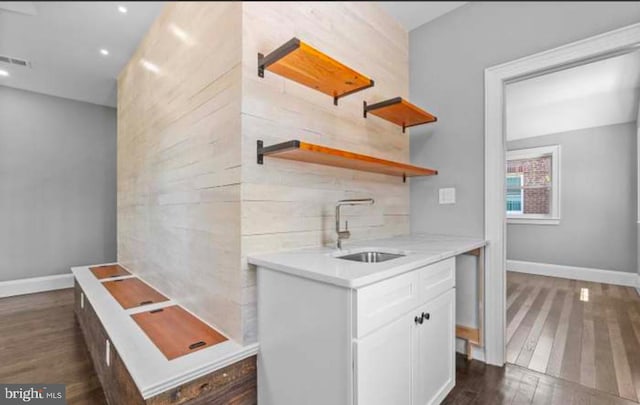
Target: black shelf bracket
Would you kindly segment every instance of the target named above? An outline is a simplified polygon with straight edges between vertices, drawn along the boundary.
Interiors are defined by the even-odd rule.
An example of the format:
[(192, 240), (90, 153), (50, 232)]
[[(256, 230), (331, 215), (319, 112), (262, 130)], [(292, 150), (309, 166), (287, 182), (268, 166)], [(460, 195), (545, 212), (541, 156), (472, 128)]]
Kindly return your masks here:
[(407, 177), (406, 179), (406, 173), (403, 173), (403, 183), (407, 183), (406, 182)]
[(397, 104), (402, 102), (402, 98), (401, 97), (398, 97), (376, 103), (368, 105), (365, 100), (364, 105), (364, 115), (366, 118), (366, 114), (370, 111), (386, 107)]
[(263, 163), (264, 154), (263, 151), (263, 142), (262, 140), (258, 140), (257, 143), (257, 164), (262, 165)]
[(276, 144), (264, 148), (264, 142), (261, 140), (257, 140), (257, 164), (262, 165), (264, 162), (264, 156), (272, 153), (286, 151), (284, 150), (299, 149), (300, 147), (300, 141), (296, 140), (288, 141)]
[(258, 76), (264, 79), (264, 72), (267, 67), (281, 59), (286, 56), (300, 47), (300, 40), (294, 37), (278, 48), (265, 56), (261, 53), (258, 53)]

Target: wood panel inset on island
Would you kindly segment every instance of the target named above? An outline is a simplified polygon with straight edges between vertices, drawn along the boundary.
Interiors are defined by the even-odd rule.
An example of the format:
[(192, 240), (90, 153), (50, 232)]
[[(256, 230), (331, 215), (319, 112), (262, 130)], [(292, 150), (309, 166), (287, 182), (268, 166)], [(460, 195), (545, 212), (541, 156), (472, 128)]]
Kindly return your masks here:
[(162, 353), (169, 360), (224, 342), (227, 338), (179, 306), (176, 305), (131, 315), (134, 320)]
[(132, 274), (118, 264), (112, 265), (107, 265), (91, 267), (88, 269), (94, 274), (97, 279), (103, 279), (121, 276), (131, 275)]
[(104, 282), (103, 285), (120, 304), (124, 309), (128, 309), (144, 305), (166, 301), (169, 299), (139, 279), (137, 278), (129, 278), (125, 279)]

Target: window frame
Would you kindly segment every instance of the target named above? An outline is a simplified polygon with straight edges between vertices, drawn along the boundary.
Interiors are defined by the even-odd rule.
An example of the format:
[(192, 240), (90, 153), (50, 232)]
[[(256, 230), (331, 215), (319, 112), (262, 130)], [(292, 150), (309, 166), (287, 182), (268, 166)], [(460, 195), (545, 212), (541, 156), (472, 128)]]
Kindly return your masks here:
[[(550, 155), (552, 160), (551, 169), (551, 201), (550, 214), (516, 214), (512, 212), (506, 211), (506, 203), (505, 206), (506, 219), (508, 224), (527, 224), (550, 225), (559, 225), (561, 217), (560, 212), (560, 201), (561, 191), (560, 187), (561, 171), (560, 172), (561, 149), (560, 145), (550, 145), (548, 146), (525, 148), (506, 151), (506, 163), (511, 160), (532, 159)], [(506, 172), (505, 181), (505, 202), (506, 200), (506, 177), (510, 175)], [(524, 208), (524, 196), (523, 198), (523, 210)]]

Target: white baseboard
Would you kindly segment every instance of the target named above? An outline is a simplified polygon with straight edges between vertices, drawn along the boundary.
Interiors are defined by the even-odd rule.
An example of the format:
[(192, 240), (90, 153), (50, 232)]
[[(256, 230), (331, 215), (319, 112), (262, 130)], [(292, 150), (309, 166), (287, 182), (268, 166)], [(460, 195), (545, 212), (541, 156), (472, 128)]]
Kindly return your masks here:
[[(485, 362), (485, 353), (483, 348), (472, 346), (472, 358), (481, 362)], [(466, 341), (462, 339), (456, 338), (456, 352), (466, 355)]]
[(73, 274), (62, 274), (64, 275), (59, 275), (13, 280), (0, 282), (0, 298), (48, 291), (69, 288), (73, 287), (74, 281)]
[(597, 282), (638, 288), (640, 287), (638, 274), (618, 271), (589, 268), (550, 264), (531, 262), (512, 260), (507, 260), (507, 271), (557, 277), (584, 281)]

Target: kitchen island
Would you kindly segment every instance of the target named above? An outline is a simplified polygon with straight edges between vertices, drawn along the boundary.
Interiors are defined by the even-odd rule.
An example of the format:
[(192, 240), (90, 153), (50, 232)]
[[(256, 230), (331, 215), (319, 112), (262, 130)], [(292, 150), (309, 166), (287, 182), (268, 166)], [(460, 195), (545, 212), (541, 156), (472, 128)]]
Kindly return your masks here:
[(315, 404), (356, 405), (398, 404), (415, 405), (438, 404), (455, 385), (455, 256), (484, 247), (486, 243), (480, 239), (440, 235), (412, 235), (386, 239), (349, 243), (344, 249), (318, 248), (251, 256), (247, 260), (258, 268), (258, 330), (260, 345), (258, 364), (258, 398), (261, 405)]

